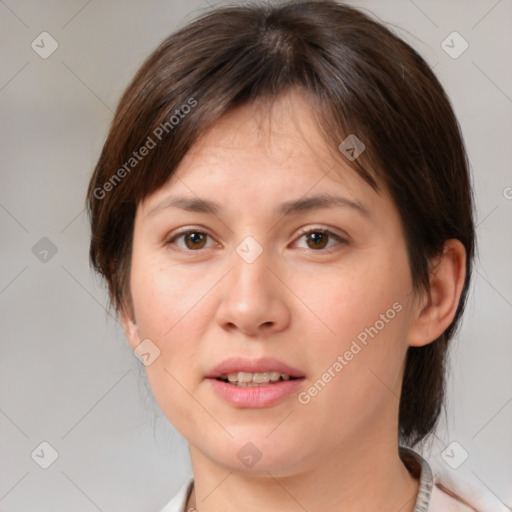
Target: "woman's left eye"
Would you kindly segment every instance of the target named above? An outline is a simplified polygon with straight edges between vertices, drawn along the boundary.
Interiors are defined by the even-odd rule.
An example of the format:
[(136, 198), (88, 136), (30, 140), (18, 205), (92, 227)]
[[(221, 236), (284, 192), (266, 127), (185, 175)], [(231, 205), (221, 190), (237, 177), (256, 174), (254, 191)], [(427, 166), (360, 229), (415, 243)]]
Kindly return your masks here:
[(334, 240), (338, 242), (338, 244), (348, 244), (347, 240), (326, 229), (315, 228), (301, 234), (299, 239), (306, 237), (306, 242), (308, 245), (307, 249), (310, 249), (316, 251), (328, 249), (332, 249), (332, 245), (328, 247), (329, 242)]

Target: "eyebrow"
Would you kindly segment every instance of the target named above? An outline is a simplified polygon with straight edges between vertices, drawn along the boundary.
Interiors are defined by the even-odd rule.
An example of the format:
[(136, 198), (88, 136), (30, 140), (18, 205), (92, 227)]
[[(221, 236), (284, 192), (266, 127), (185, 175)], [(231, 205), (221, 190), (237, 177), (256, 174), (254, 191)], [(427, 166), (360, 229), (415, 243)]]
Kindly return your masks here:
[[(313, 196), (301, 198), (284, 202), (278, 205), (275, 209), (276, 214), (283, 216), (289, 216), (303, 212), (322, 208), (341, 207), (349, 207), (367, 217), (371, 216), (368, 208), (358, 201), (326, 193)], [(194, 212), (212, 214), (219, 217), (222, 209), (220, 205), (213, 201), (196, 197), (175, 196), (166, 199), (149, 211), (148, 216), (153, 215), (164, 209), (171, 208), (179, 208), (187, 211)]]

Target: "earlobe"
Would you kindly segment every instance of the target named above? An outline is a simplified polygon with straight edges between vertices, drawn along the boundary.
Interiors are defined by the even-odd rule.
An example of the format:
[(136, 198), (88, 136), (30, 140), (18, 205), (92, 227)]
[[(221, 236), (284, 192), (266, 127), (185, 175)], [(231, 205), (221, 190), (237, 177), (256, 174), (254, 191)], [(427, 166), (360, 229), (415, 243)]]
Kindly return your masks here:
[(121, 321), (125, 335), (129, 342), (133, 350), (140, 344), (140, 336), (137, 325), (134, 319), (126, 312), (122, 312), (120, 316), (121, 316)]
[(418, 305), (417, 314), (409, 333), (408, 340), (410, 346), (423, 346), (437, 339), (450, 325), (456, 313), (459, 303), (466, 276), (466, 251), (460, 240), (450, 239), (445, 242), (443, 252), (436, 260), (430, 274), (430, 293), (426, 295), (422, 303)]

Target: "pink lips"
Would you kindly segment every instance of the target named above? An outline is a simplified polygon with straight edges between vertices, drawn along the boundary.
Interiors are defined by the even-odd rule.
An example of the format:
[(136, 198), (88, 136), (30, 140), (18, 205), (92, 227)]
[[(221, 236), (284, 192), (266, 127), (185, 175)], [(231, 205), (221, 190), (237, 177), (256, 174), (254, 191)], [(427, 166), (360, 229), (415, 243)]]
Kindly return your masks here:
[[(305, 376), (301, 371), (286, 364), (274, 358), (249, 359), (236, 357), (232, 357), (225, 360), (213, 368), (206, 377), (213, 390), (218, 396), (231, 405), (243, 408), (261, 408), (275, 405), (296, 391), (303, 384)], [(269, 384), (250, 387), (239, 387), (217, 379), (222, 375), (239, 372), (261, 373), (266, 372), (280, 372), (288, 375), (294, 379)]]

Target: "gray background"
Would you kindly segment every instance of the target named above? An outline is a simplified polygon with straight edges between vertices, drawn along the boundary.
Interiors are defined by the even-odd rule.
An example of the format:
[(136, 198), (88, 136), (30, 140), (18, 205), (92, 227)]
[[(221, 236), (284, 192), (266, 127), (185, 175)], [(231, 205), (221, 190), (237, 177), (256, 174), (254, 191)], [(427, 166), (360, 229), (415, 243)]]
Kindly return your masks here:
[[(205, 0), (129, 2), (125, 1), (12, 1), (0, 2), (1, 64), (0, 72), (1, 150), (0, 226), (1, 231), (0, 301), (1, 307), (0, 410), (0, 510), (5, 512), (110, 511), (156, 511), (176, 492), (190, 471), (186, 443), (177, 435), (147, 393), (142, 366), (134, 356), (117, 323), (105, 313), (106, 292), (88, 267), (88, 224), (84, 210), (84, 193), (119, 96), (141, 62), (166, 35), (209, 7)], [(376, 14), (421, 53), (436, 72), (452, 100), (467, 144), (476, 192), (479, 255), (465, 321), (454, 344), (449, 385), (448, 418), (424, 454), (434, 464), (487, 490), (512, 508), (512, 397), (511, 346), (512, 308), (512, 198), (511, 149), (512, 85), (512, 4), (511, 0), (461, 1), (350, 1)], [(60, 46), (48, 59), (42, 59), (30, 46), (43, 30), (49, 32)], [(446, 53), (440, 43), (455, 30), (469, 43), (469, 48), (456, 60)], [(470, 454), (458, 469), (451, 469), (440, 454), (454, 440)], [(60, 455), (47, 470), (36, 464), (50, 453), (37, 447), (46, 440)], [(58, 251), (54, 255), (47, 241), (38, 242), (46, 236)], [(463, 451), (448, 452), (457, 459)]]

